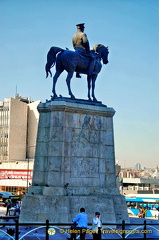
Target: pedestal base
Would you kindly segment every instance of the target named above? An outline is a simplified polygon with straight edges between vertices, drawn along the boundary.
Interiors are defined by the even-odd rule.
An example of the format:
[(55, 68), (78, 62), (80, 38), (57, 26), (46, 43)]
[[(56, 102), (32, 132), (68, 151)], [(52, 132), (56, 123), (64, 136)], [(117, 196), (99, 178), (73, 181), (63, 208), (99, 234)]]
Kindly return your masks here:
[(20, 222), (45, 222), (47, 218), (51, 222), (61, 223), (66, 222), (71, 222), (74, 217), (79, 211), (81, 207), (85, 208), (89, 218), (89, 222), (91, 222), (95, 212), (100, 211), (102, 215), (103, 222), (114, 223), (120, 223), (124, 218), (128, 223), (128, 216), (124, 196), (120, 195), (119, 191), (116, 185), (115, 158), (114, 149), (113, 117), (115, 113), (114, 109), (105, 107), (107, 106), (100, 104), (96, 105), (98, 106), (74, 102), (75, 101), (54, 101), (39, 105), (38, 109), (40, 113), (34, 168), (32, 185), (29, 189), (29, 194), (24, 197), (20, 218)]
[[(98, 211), (102, 214), (102, 221), (108, 223), (121, 223), (123, 219), (127, 222), (129, 221), (127, 215), (127, 211), (125, 207), (125, 201), (124, 196), (119, 195), (118, 189), (108, 189), (109, 194), (103, 194), (99, 195), (97, 194), (93, 195), (77, 196), (53, 195), (55, 196), (47, 195), (31, 195), (33, 194), (26, 195), (23, 201), (23, 205), (22, 212), (20, 216), (20, 222), (34, 222), (38, 223), (45, 222), (47, 218), (51, 223), (67, 223), (72, 222), (72, 220), (78, 212), (81, 207), (85, 208), (88, 215), (89, 222), (91, 223), (95, 212)], [(55, 189), (49, 189), (49, 186), (45, 192), (55, 192)]]

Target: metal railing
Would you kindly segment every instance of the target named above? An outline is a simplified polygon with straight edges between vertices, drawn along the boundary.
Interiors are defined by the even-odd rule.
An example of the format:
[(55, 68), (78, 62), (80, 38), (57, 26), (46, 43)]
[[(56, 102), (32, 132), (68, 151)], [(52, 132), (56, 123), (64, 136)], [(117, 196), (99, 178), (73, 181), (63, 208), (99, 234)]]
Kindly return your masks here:
[[(43, 239), (47, 240), (56, 239), (58, 240), (58, 238), (52, 238), (53, 235), (56, 234), (56, 229), (54, 233), (54, 228), (58, 229), (58, 233), (67, 233), (67, 238), (65, 235), (63, 239), (67, 239), (68, 236), (68, 239), (70, 234), (69, 230), (72, 225), (71, 223), (52, 223), (48, 221), (47, 219), (45, 223), (19, 223), (18, 219), (15, 220), (15, 221), (11, 223), (7, 222), (1, 222), (0, 225), (0, 239), (2, 239), (1, 236), (2, 233), (9, 237), (8, 239), (18, 240), (25, 239), (24, 237), (28, 235), (28, 239), (32, 239), (31, 237), (29, 238), (29, 234), (32, 231), (36, 232), (37, 229), (42, 229), (43, 227)], [(121, 224), (113, 223), (103, 223), (102, 235), (102, 239), (110, 239), (109, 234), (113, 234), (112, 233), (116, 234), (116, 237), (112, 238), (113, 237), (110, 238), (116, 240), (119, 239), (142, 239), (146, 240), (151, 239), (159, 239), (159, 223), (147, 223), (145, 219), (143, 223), (133, 223), (129, 224), (127, 223), (123, 220)], [(154, 230), (158, 233), (156, 235), (151, 233), (149, 228), (156, 229)], [(130, 233), (136, 233), (136, 238), (134, 234), (132, 238), (130, 238)], [(21, 227), (23, 227), (23, 235), (22, 233), (20, 234)], [(26, 228), (27, 228), (33, 229), (28, 232), (26, 230)], [(132, 226), (136, 226), (134, 230), (132, 230)], [(138, 236), (137, 231), (141, 232)], [(7, 230), (6, 227), (12, 227), (12, 229), (7, 228)], [(140, 231), (136, 230), (140, 228)], [(40, 237), (36, 238), (40, 240)], [(93, 239), (91, 238), (93, 237), (89, 238), (87, 239)], [(90, 229), (91, 232), (91, 228), (87, 228)], [(11, 230), (11, 234), (10, 236), (10, 232)], [(89, 226), (91, 225), (90, 223)]]

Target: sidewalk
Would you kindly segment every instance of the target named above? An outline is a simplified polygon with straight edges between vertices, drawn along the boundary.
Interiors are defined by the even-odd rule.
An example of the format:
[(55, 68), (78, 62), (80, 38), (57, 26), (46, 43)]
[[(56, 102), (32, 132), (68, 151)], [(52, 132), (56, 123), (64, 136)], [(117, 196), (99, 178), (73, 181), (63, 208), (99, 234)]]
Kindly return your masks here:
[(134, 217), (129, 217), (130, 221), (130, 222), (133, 226), (133, 222), (135, 225), (136, 223), (138, 224), (142, 223), (140, 224), (144, 223), (145, 219), (148, 225), (149, 224), (159, 224), (159, 222), (158, 218), (140, 218), (133, 216)]

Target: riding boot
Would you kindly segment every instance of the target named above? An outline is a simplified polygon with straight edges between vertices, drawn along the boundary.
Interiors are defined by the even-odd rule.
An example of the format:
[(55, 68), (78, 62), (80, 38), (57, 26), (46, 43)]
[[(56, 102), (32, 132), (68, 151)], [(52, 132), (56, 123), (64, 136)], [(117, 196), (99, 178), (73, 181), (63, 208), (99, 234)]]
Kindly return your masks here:
[(88, 74), (89, 76), (92, 75), (97, 74), (94, 72), (95, 64), (95, 60), (94, 60), (90, 61), (90, 62), (88, 70)]

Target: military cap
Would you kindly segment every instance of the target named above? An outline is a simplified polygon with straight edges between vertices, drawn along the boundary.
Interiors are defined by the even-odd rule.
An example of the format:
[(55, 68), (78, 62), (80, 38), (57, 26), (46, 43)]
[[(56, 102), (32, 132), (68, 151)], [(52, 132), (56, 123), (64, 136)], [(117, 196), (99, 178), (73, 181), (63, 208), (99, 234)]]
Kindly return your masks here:
[(83, 23), (75, 25), (78, 27), (76, 28), (83, 28), (81, 27), (85, 28), (84, 25), (86, 23)]
[(95, 212), (95, 215), (100, 215), (100, 212)]

